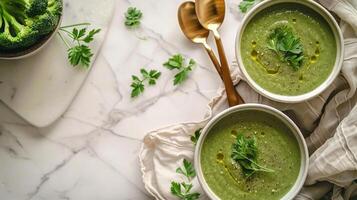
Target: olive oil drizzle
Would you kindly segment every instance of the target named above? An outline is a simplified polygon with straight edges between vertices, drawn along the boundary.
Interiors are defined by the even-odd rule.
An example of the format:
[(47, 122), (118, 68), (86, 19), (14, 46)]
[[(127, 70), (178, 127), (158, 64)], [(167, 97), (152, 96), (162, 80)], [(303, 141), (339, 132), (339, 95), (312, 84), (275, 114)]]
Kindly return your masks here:
[(251, 53), (251, 59), (257, 64), (265, 70), (268, 74), (272, 74), (273, 75), (278, 73), (280, 68), (280, 65), (276, 67), (278, 68), (276, 69), (270, 69), (262, 63), (260, 59), (259, 58), (259, 53), (256, 49), (256, 42), (254, 41), (253, 40), (252, 45), (253, 49)]
[[(316, 43), (316, 48), (314, 54), (315, 55), (313, 55), (309, 58), (309, 62), (306, 64), (306, 68), (309, 69), (311, 65), (316, 63), (317, 62), (320, 55), (320, 48), (318, 40)], [(304, 73), (300, 73), (299, 76), (299, 81), (304, 81)]]
[(316, 49), (313, 56), (311, 56), (310, 61), (311, 64), (316, 63), (320, 55), (320, 46), (318, 40), (316, 43)]
[(229, 175), (235, 182), (237, 185), (238, 186), (240, 187), (239, 181), (235, 176), (229, 169), (227, 163), (225, 162), (223, 153), (221, 151), (217, 153), (217, 163), (221, 164), (225, 170)]

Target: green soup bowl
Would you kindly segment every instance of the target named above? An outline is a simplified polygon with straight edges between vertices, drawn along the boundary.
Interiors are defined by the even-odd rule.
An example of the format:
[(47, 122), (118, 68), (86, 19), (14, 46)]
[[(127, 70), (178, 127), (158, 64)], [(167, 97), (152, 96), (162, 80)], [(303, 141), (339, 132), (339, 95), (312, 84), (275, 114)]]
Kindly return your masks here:
[[(246, 14), (238, 30), (236, 41), (236, 55), (240, 69), (244, 75), (248, 83), (255, 91), (268, 98), (275, 101), (287, 103), (296, 103), (308, 100), (318, 95), (331, 85), (340, 72), (343, 60), (344, 51), (343, 36), (339, 27), (335, 19), (324, 7), (312, 0), (265, 0), (254, 7)], [(299, 41), (302, 51), (294, 59), (289, 51), (281, 50), (287, 47), (281, 48), (274, 38), (278, 38), (277, 34), (273, 34), (277, 27), (288, 27)], [(290, 50), (296, 53), (296, 49), (291, 48)]]
[[(223, 199), (258, 200), (267, 199), (271, 200), (278, 199), (289, 200), (294, 198), (300, 191), (305, 181), (307, 174), (309, 160), (307, 146), (303, 136), (299, 129), (290, 118), (280, 111), (272, 107), (260, 104), (244, 104), (229, 108), (216, 116), (205, 126), (197, 143), (194, 156), (194, 160), (195, 168), (199, 182), (203, 189), (210, 199), (216, 200)], [(257, 163), (262, 166), (271, 168), (270, 172), (262, 171), (258, 171), (248, 177), (242, 172), (243, 167), (233, 160), (232, 154), (233, 145), (239, 138), (239, 134), (249, 135), (257, 142), (258, 156)]]

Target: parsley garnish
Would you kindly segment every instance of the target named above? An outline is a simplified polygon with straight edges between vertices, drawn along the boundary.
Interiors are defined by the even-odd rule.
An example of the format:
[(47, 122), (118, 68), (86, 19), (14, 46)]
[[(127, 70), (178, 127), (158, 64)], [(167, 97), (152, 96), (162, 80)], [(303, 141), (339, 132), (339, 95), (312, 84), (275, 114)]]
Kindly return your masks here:
[(172, 70), (176, 69), (180, 71), (175, 75), (174, 80), (174, 85), (177, 85), (183, 83), (188, 77), (189, 72), (192, 71), (192, 70), (196, 63), (193, 59), (190, 59), (190, 60), (187, 66), (186, 67), (185, 59), (181, 54), (177, 54), (173, 56), (168, 60), (168, 61), (163, 64), (165, 67), (171, 70)]
[(201, 129), (196, 130), (194, 134), (195, 135), (190, 136), (192, 137), (190, 138), (192, 142), (196, 145), (201, 133), (202, 128), (199, 128)]
[(141, 11), (138, 9), (134, 7), (129, 7), (127, 10), (126, 14), (125, 12), (125, 25), (128, 27), (136, 27), (140, 25), (140, 21), (143, 15)]
[(273, 31), (270, 35), (268, 41), (268, 48), (274, 51), (279, 56), (282, 61), (287, 62), (292, 66), (294, 70), (298, 70), (301, 67), (304, 56), (303, 53), (303, 47), (301, 43), (300, 38), (296, 37), (293, 32), (292, 29), (286, 26), (282, 26), (275, 29)]
[(239, 5), (239, 9), (240, 9), (242, 13), (246, 13), (255, 3), (256, 0), (242, 0), (240, 4)]
[(176, 171), (178, 173), (183, 175), (189, 179), (190, 180), (196, 176), (196, 173), (194, 168), (191, 162), (190, 162), (185, 159), (183, 161), (183, 168), (181, 167), (177, 168)]
[(143, 69), (141, 69), (140, 72), (142, 76), (142, 78), (141, 80), (138, 76), (132, 75), (132, 83), (131, 85), (132, 89), (131, 93), (131, 97), (136, 97), (143, 93), (145, 88), (144, 82), (147, 81), (149, 85), (155, 85), (157, 80), (161, 76), (161, 72), (160, 72), (156, 70), (151, 70), (148, 72), (147, 70)]
[(243, 173), (246, 177), (250, 177), (252, 175), (256, 172), (260, 171), (265, 172), (275, 172), (272, 170), (262, 166), (257, 163), (258, 153), (257, 143), (255, 137), (251, 138), (244, 137), (242, 133), (237, 136), (236, 142), (233, 144), (231, 158), (237, 163), (241, 166)]
[(171, 184), (171, 193), (175, 196), (182, 200), (195, 200), (199, 198), (200, 194), (196, 192), (192, 193), (190, 193), (191, 188), (192, 190), (193, 185), (191, 184), (183, 183), (185, 182), (180, 183), (172, 181)]
[[(171, 183), (171, 187), (170, 189), (172, 194), (177, 197), (181, 200), (196, 200), (199, 198), (200, 194), (201, 193), (193, 192), (191, 194), (191, 190), (193, 186), (191, 183), (181, 182), (181, 183), (173, 181)], [(194, 169), (193, 164), (185, 159), (183, 161), (183, 167), (176, 168), (176, 172), (185, 176), (188, 180), (189, 181), (196, 176), (196, 173)]]
[[(91, 24), (87, 23), (80, 23), (82, 24), (77, 24), (66, 26), (61, 27), (59, 30), (65, 33), (70, 38), (71, 38), (73, 44), (71, 45), (66, 41), (61, 33), (62, 32), (58, 32), (61, 38), (68, 48), (68, 59), (72, 66), (76, 66), (80, 65), (86, 68), (88, 68), (90, 64), (93, 54), (91, 50), (88, 45), (90, 43), (94, 40), (94, 36), (102, 30), (98, 29), (93, 29), (87, 33), (87, 27)], [(69, 31), (66, 29), (74, 27), (71, 31)], [(80, 29), (74, 28), (77, 27), (82, 27), (85, 26), (85, 27)]]

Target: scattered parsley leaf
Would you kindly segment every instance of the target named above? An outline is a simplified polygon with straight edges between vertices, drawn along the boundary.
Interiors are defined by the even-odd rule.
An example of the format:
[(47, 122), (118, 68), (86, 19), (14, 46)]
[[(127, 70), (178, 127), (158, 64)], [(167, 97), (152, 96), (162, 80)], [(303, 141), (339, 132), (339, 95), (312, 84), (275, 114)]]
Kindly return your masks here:
[(144, 78), (148, 80), (149, 85), (154, 85), (156, 84), (156, 80), (161, 76), (161, 72), (160, 72), (156, 70), (150, 70), (148, 73), (145, 69), (141, 69), (141, 74), (142, 74)]
[(241, 166), (243, 173), (246, 177), (249, 177), (255, 173), (259, 171), (266, 172), (274, 172), (273, 170), (269, 169), (258, 164), (257, 165), (258, 151), (256, 139), (255, 137), (251, 138), (246, 137), (242, 134), (238, 134), (236, 141), (232, 146), (232, 152), (231, 156), (232, 160)]
[(183, 194), (182, 196), (181, 188), (181, 184), (177, 182), (172, 181), (171, 184), (171, 193), (176, 196), (180, 198), (182, 198)]
[(94, 40), (94, 35), (95, 35), (100, 32), (100, 29), (94, 29), (90, 31), (89, 34), (82, 40), (86, 43), (89, 43)]
[(79, 31), (77, 30), (79, 29), (75, 28), (72, 30), (73, 38), (74, 42), (76, 40), (78, 40), (85, 35), (86, 31), (86, 28), (84, 28)]
[[(196, 200), (200, 197), (200, 193), (194, 192), (190, 192), (193, 186), (192, 184), (183, 182), (179, 183), (179, 182), (172, 181), (171, 183), (171, 187), (170, 189), (172, 194), (177, 197), (181, 200)], [(188, 180), (189, 181), (196, 176), (196, 173), (194, 169), (193, 164), (185, 159), (183, 161), (183, 167), (176, 168), (176, 172), (185, 176)]]
[(133, 75), (132, 77), (132, 81), (133, 81), (131, 85), (132, 88), (131, 97), (136, 97), (140, 95), (140, 94), (144, 92), (145, 87), (143, 83), (138, 77)]
[(194, 134), (195, 135), (190, 136), (192, 137), (190, 138), (192, 142), (196, 145), (201, 133), (202, 128), (199, 128), (201, 129), (196, 130)]
[[(87, 27), (91, 24), (87, 23), (82, 23), (80, 24), (76, 24), (62, 27), (58, 30), (60, 30), (59, 34), (61, 38), (66, 45), (68, 49), (68, 59), (70, 63), (72, 66), (76, 66), (80, 65), (86, 68), (88, 68), (90, 64), (93, 55), (92, 51), (87, 44), (88, 44), (94, 40), (94, 36), (102, 30), (98, 29), (95, 29), (91, 30), (87, 35)], [(66, 34), (72, 41), (73, 44), (71, 45), (66, 41), (61, 33), (61, 32)], [(84, 27), (82, 26), (86, 26), (85, 28), (78, 29), (75, 27)], [(72, 28), (73, 27), (72, 31), (67, 30), (68, 28)]]
[(196, 192), (192, 193), (190, 193), (191, 190), (193, 186), (192, 184), (188, 184), (183, 182), (181, 183), (176, 182), (172, 181), (171, 184), (171, 193), (175, 196), (179, 198), (181, 200), (196, 200), (199, 198), (200, 194)]
[(239, 9), (240, 9), (242, 13), (246, 13), (255, 3), (255, 0), (242, 0), (240, 4), (239, 5)]
[(181, 69), (183, 67), (183, 63), (185, 59), (183, 57), (181, 54), (177, 54), (175, 55), (174, 55), (170, 58), (169, 59), (167, 62), (163, 64), (164, 66), (171, 70), (174, 69)]
[(174, 85), (177, 85), (182, 83), (188, 78), (189, 72), (193, 70), (193, 68), (196, 64), (196, 62), (192, 59), (191, 58), (187, 66), (185, 66), (185, 59), (181, 54), (178, 54), (174, 55), (166, 62), (162, 65), (164, 66), (170, 70), (172, 70), (176, 69), (180, 71), (175, 75), (174, 80)]
[(126, 26), (131, 28), (136, 27), (140, 25), (140, 21), (143, 15), (141, 11), (138, 9), (134, 7), (130, 7), (127, 10), (126, 14), (125, 12), (125, 24)]
[(183, 175), (189, 179), (190, 180), (196, 176), (196, 173), (192, 163), (188, 161), (185, 158), (183, 161), (183, 167), (180, 167), (176, 169), (176, 172)]
[(283, 26), (275, 28), (269, 36), (268, 41), (268, 48), (274, 51), (280, 58), (283, 62), (287, 62), (292, 66), (294, 70), (298, 70), (301, 66), (303, 61), (304, 56), (303, 53), (303, 47), (301, 43), (300, 38), (296, 37), (293, 32), (292, 29), (286, 26)]
[(145, 69), (141, 68), (140, 72), (143, 78), (141, 80), (138, 76), (132, 75), (132, 81), (131, 85), (130, 85), (132, 89), (131, 94), (131, 98), (136, 97), (140, 95), (140, 94), (144, 92), (145, 88), (144, 82), (147, 81), (149, 85), (155, 85), (157, 80), (158, 80), (162, 73), (156, 70), (150, 70), (149, 72)]
[(69, 49), (68, 50), (68, 58), (71, 64), (71, 65), (75, 66), (80, 65), (80, 64), (85, 66), (88, 67), (90, 63), (90, 60), (93, 55), (91, 52), (91, 50), (88, 46), (84, 45), (77, 45), (79, 46), (75, 46)]

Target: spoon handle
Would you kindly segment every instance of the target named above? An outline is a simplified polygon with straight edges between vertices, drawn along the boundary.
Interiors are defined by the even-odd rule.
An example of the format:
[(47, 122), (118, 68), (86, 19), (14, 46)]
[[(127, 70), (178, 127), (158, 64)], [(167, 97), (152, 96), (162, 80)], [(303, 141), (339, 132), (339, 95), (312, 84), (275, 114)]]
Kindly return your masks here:
[(223, 80), (222, 72), (220, 64), (211, 47), (206, 43), (203, 44), (208, 54), (216, 69), (218, 73), (222, 80)]
[(225, 53), (221, 38), (217, 30), (214, 35), (220, 59), (221, 65), (222, 76), (226, 91), (227, 95), (228, 102), (230, 107), (244, 103), (243, 99), (241, 97), (237, 92), (233, 84), (230, 73), (229, 67)]

